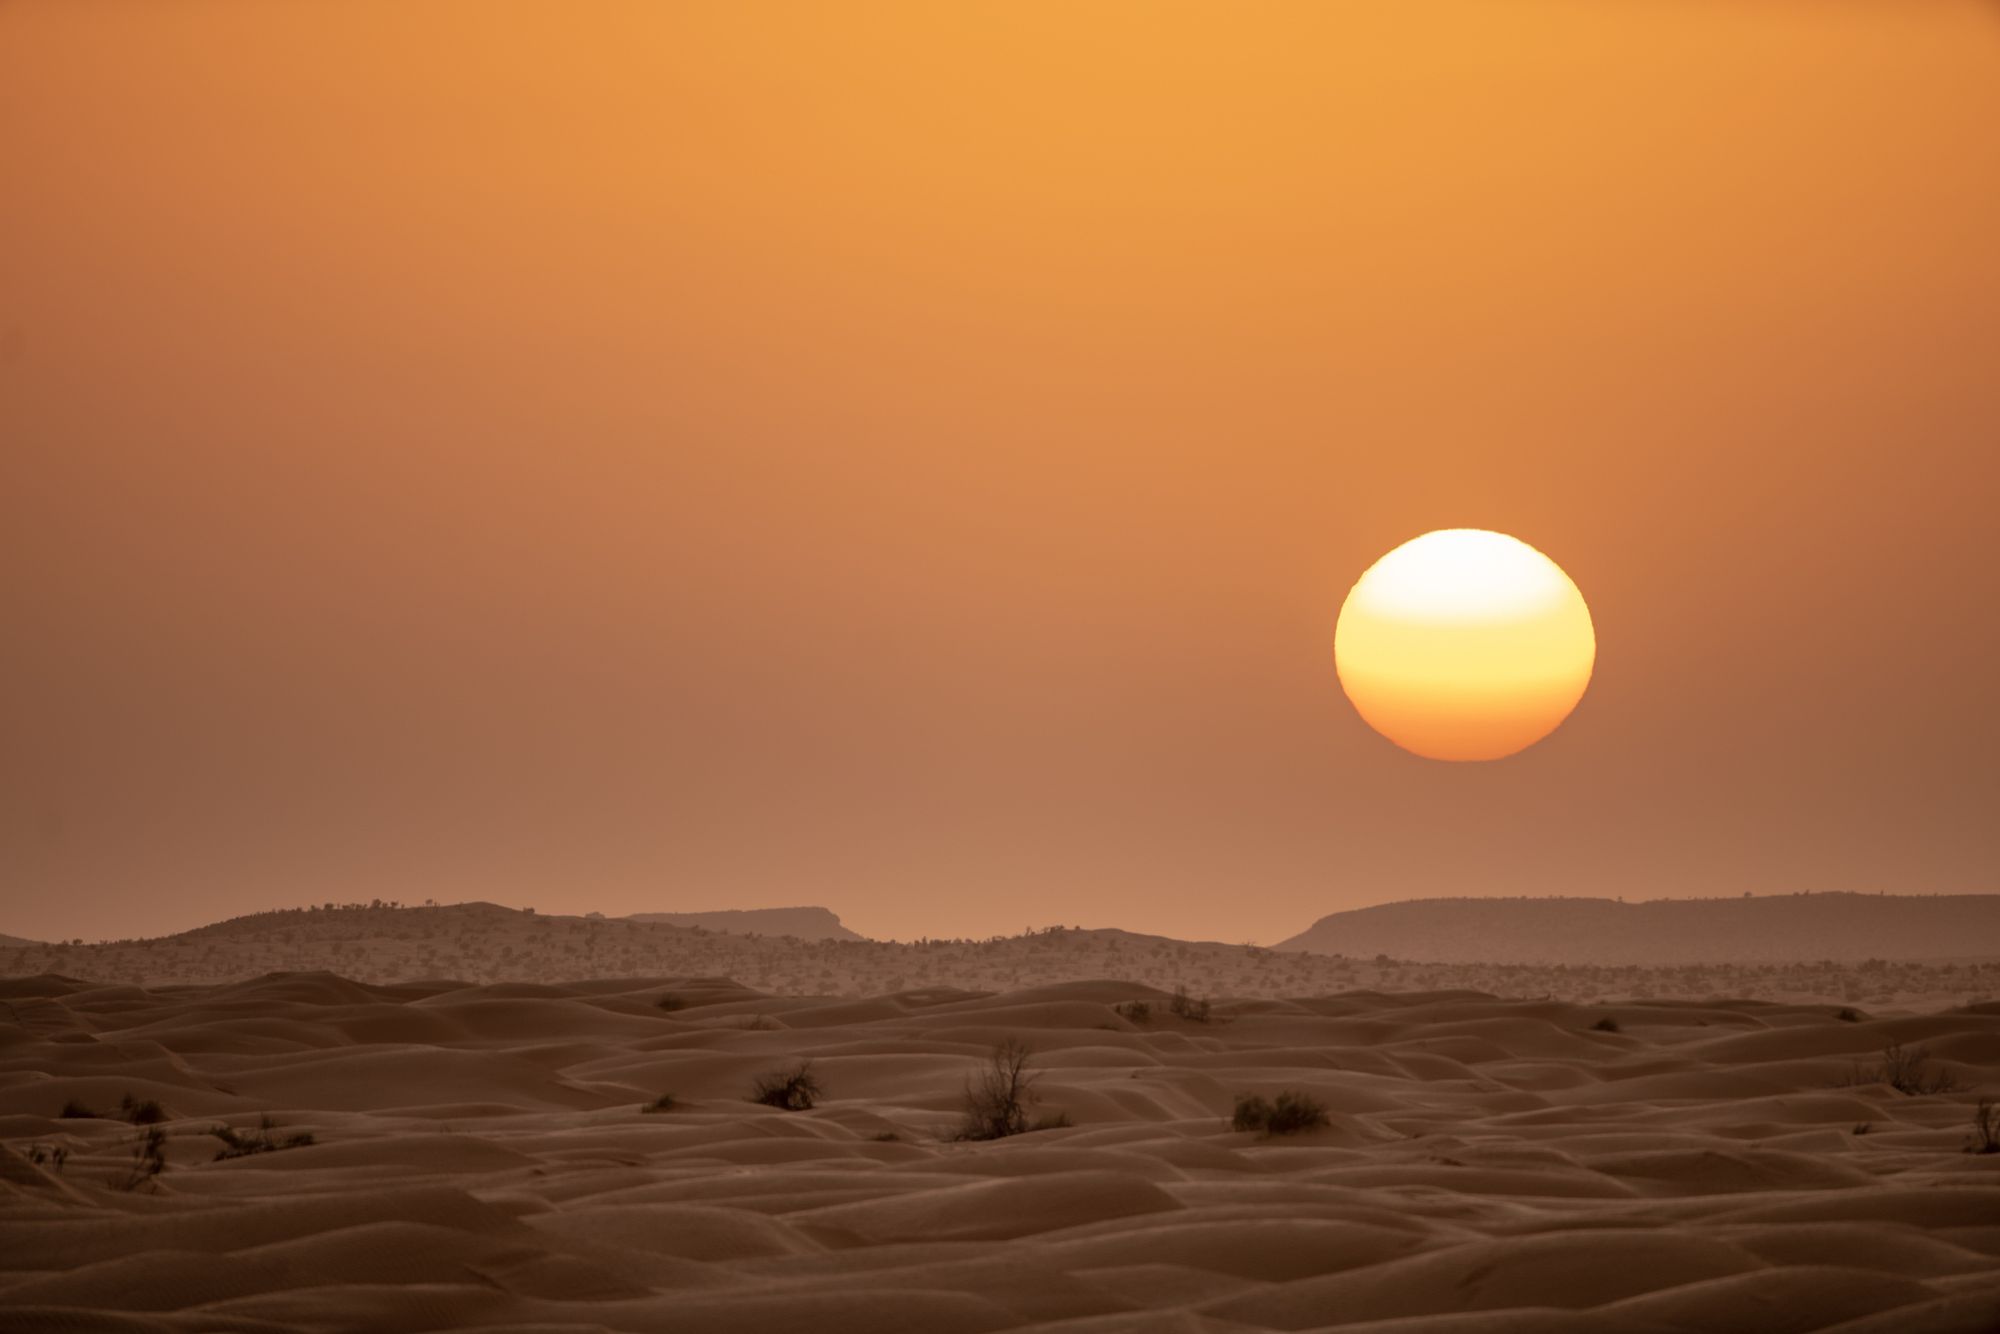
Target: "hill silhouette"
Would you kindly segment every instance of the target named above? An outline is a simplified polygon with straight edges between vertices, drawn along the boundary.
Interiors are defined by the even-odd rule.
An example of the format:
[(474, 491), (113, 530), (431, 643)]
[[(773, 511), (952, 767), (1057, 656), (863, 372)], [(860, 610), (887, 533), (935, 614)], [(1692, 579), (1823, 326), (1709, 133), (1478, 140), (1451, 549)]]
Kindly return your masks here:
[(825, 907), (796, 907), (696, 912), (660, 912), (629, 914), (620, 920), (647, 923), (656, 923), (743, 935), (793, 936), (803, 940), (863, 940), (863, 936), (845, 927), (836, 914)]
[(1980, 1003), (2000, 992), (2000, 962), (1712, 964), (1663, 967), (1468, 961), (1411, 963), (1373, 953), (1336, 955), (1172, 939), (1117, 930), (1056, 927), (987, 939), (844, 940), (739, 934), (660, 922), (546, 915), (484, 903), (408, 907), (377, 902), (256, 913), (162, 938), (0, 947), (0, 977), (51, 975), (141, 986), (226, 984), (271, 973), (331, 972), (369, 984), (429, 983), (564, 985), (672, 978), (676, 987), (712, 986), (720, 978), (773, 995), (861, 997), (955, 989), (992, 993), (1110, 978), (1203, 996), (1244, 998), (1450, 990), (1587, 1002), (1609, 997), (1697, 1000), (1720, 996), (1872, 1007)]
[(1443, 898), (1405, 901), (1331, 914), (1275, 949), (1368, 957), (1380, 954), (1423, 962), (1656, 966), (1694, 963), (1968, 959), (2000, 956), (2000, 895), (1923, 896), (1810, 893), (1778, 896), (1655, 900), (1633, 903), (1597, 898)]

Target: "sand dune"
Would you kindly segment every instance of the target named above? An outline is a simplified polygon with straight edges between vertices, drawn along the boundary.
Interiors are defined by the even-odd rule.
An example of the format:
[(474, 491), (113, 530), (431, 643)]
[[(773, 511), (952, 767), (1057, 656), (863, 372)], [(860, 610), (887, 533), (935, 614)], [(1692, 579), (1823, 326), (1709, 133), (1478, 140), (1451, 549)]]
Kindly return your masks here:
[[(1219, 1000), (1209, 1023), (1170, 1014), (1164, 994), (1137, 982), (1092, 980), (986, 993), (943, 987), (834, 998), (766, 995), (718, 978), (548, 984), (368, 984), (325, 973), (288, 973), (212, 987), (103, 985), (46, 976), (0, 980), (0, 1330), (149, 1331), (1001, 1331), (1222, 1334), (1259, 1330), (1623, 1334), (1711, 1331), (1967, 1334), (2000, 1328), (2000, 1156), (1963, 1153), (1976, 1091), (2000, 1086), (2000, 1017), (1987, 1006), (1842, 1018), (1824, 1004), (1511, 1001), (1464, 991)], [(964, 1081), (1008, 1038), (1032, 1046), (1038, 1105), (1070, 1123), (989, 1143), (954, 1140)], [(1272, 1139), (1228, 1127), (1235, 1097), (1306, 1091), (1329, 1109), (1325, 1127)], [(1920, 1044), (1960, 1091), (1910, 1097), (1866, 1076), (1888, 1043)], [(752, 1081), (809, 1057), (824, 1094), (810, 1111), (748, 1102)], [(158, 1102), (162, 1171), (134, 1174), (145, 1135), (121, 1100)], [(217, 1161), (220, 1125), (281, 1147)], [(1142, 1021), (1113, 1007), (1136, 999), (1154, 1006)]]

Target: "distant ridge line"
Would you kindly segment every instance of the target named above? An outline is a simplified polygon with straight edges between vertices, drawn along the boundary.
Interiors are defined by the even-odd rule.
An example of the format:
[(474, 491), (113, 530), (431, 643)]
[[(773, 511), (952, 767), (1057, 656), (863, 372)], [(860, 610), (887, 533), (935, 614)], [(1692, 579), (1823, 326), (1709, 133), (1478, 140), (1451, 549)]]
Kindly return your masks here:
[(690, 912), (657, 912), (628, 914), (623, 920), (698, 928), (729, 933), (796, 937), (803, 940), (837, 940), (858, 941), (866, 938), (844, 926), (838, 916), (827, 908), (814, 906)]
[(1976, 959), (2000, 956), (2000, 894), (1918, 895), (1809, 892), (1785, 895), (1663, 899), (1633, 902), (1587, 897), (1467, 897), (1408, 900), (1330, 914), (1274, 949), (1365, 957), (1381, 954), (1421, 962), (1668, 966), (1703, 963), (1863, 962), (1873, 959)]

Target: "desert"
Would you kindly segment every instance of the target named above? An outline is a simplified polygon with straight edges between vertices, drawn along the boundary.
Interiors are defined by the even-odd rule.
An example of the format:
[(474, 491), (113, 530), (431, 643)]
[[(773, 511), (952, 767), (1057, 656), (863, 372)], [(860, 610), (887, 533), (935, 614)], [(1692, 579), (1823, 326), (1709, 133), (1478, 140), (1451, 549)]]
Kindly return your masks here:
[(2000, 0), (1904, 4), (1040, 0), (0, 2), (0, 1334), (2000, 1334), (2000, 135)]
[[(1230, 998), (1101, 977), (995, 990), (932, 985), (867, 995), (775, 995), (716, 976), (383, 984), (301, 970), (212, 985), (106, 983), (45, 974), (0, 982), (0, 1328), (57, 1331), (1072, 1331), (1608, 1331), (1699, 1331), (1975, 1334), (2000, 1326), (2000, 1160), (1987, 1095), (2000, 1072), (2000, 1005), (1987, 1000), (1924, 1011), (1777, 1001), (1513, 997), (1463, 989)], [(968, 1113), (1009, 1051), (1018, 1063), (997, 1126)]]

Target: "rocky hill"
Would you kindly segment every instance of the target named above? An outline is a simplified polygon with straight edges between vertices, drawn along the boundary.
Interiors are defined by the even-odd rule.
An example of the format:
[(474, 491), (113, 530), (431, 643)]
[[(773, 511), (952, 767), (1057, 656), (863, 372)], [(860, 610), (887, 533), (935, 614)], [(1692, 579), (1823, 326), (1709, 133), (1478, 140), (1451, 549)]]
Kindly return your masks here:
[(353, 905), (259, 913), (156, 939), (0, 947), (0, 976), (55, 975), (101, 983), (144, 985), (212, 984), (283, 972), (329, 971), (367, 983), (447, 982), (549, 985), (645, 978), (696, 988), (723, 977), (767, 993), (798, 996), (874, 996), (950, 988), (1000, 993), (1098, 979), (1131, 981), (1201, 997), (1272, 998), (1363, 992), (1465, 991), (1588, 1002), (1612, 998), (1687, 1000), (1728, 997), (1871, 1007), (1935, 1007), (1988, 1000), (2000, 993), (2000, 961), (1964, 963), (1771, 964), (1665, 967), (1540, 965), (1474, 962), (1413, 964), (1371, 954), (1346, 957), (1155, 937), (1116, 930), (1051, 929), (1007, 937), (900, 942), (756, 936), (624, 919), (550, 916), (475, 903), (437, 906)]
[(1366, 957), (1381, 955), (1428, 962), (1596, 965), (1960, 959), (2000, 957), (2000, 895), (1921, 896), (1814, 893), (1778, 896), (1626, 902), (1591, 898), (1453, 898), (1404, 901), (1329, 915), (1275, 949)]
[(805, 940), (834, 940), (857, 941), (865, 938), (844, 926), (837, 915), (822, 906), (674, 913), (663, 912), (630, 914), (620, 920), (647, 923), (658, 923), (734, 934), (777, 937), (790, 936)]

